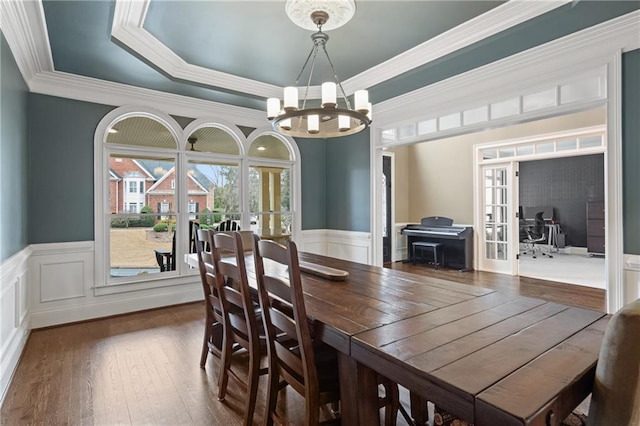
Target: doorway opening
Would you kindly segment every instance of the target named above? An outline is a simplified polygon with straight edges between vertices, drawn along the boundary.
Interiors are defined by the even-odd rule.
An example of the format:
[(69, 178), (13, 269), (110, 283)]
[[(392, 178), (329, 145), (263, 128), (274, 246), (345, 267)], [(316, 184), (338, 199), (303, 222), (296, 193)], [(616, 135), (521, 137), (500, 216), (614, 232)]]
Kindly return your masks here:
[[(604, 124), (523, 138), (483, 144), (475, 146), (476, 174), (479, 188), (474, 205), (476, 222), (483, 231), (478, 234), (478, 269), (606, 289), (604, 252), (605, 220), (605, 190), (607, 186), (605, 167), (606, 137)], [(490, 249), (505, 242), (512, 249), (496, 253)], [(503, 170), (502, 181), (495, 183), (490, 179), (497, 170)], [(504, 210), (509, 212), (505, 221)]]
[[(521, 162), (519, 166), (519, 183), (518, 188), (520, 211), (519, 226), (520, 252), (518, 269), (519, 275), (535, 278), (605, 289), (605, 185), (605, 163), (604, 154), (595, 154)], [(539, 211), (543, 211), (542, 241), (532, 247), (525, 241), (530, 241), (531, 230), (535, 225), (535, 216)]]

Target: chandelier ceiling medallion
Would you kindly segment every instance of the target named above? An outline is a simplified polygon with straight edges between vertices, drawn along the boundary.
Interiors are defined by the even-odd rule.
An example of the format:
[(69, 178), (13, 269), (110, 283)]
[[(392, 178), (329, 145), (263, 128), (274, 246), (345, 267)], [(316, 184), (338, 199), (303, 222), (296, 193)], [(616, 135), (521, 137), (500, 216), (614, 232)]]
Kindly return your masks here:
[[(274, 130), (288, 136), (310, 138), (330, 138), (355, 134), (367, 128), (371, 122), (371, 104), (368, 100), (368, 91), (358, 89), (354, 94), (354, 109), (347, 97), (326, 49), (326, 44), (329, 37), (323, 30), (335, 29), (347, 23), (355, 14), (355, 0), (287, 0), (285, 7), (286, 13), (295, 24), (303, 28), (318, 31), (311, 35), (313, 46), (296, 79), (295, 86), (284, 87), (284, 102), (277, 98), (268, 98), (267, 103), (267, 117), (272, 123)], [(319, 49), (323, 51), (333, 74), (334, 81), (324, 82), (321, 87), (322, 102), (320, 107), (307, 107), (308, 96), (317, 54)], [(299, 80), (308, 65), (310, 69), (301, 108), (299, 108), (298, 86)], [(343, 106), (339, 101), (337, 95), (338, 87), (342, 96)]]

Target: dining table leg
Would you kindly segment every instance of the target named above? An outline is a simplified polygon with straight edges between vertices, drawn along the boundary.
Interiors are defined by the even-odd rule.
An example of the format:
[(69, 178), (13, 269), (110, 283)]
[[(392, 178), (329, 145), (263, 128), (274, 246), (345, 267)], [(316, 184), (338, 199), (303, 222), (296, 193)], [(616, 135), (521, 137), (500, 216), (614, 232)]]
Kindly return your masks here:
[(357, 368), (357, 396), (359, 420), (361, 425), (380, 425), (380, 415), (378, 393), (378, 373), (366, 366), (358, 363)]
[(426, 399), (411, 390), (410, 394), (411, 416), (415, 425), (428, 425), (428, 414), (427, 403)]
[(341, 423), (344, 425), (353, 425), (364, 424), (359, 422), (358, 403), (359, 394), (358, 389), (358, 363), (348, 355), (338, 351), (338, 363), (340, 386), (340, 401)]

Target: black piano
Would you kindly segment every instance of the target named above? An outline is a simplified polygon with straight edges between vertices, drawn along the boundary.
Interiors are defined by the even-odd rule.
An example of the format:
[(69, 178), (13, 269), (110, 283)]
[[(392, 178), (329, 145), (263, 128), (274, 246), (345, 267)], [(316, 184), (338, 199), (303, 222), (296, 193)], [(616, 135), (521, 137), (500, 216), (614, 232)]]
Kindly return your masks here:
[(407, 236), (407, 244), (409, 261), (412, 261), (412, 242), (419, 241), (439, 242), (444, 245), (445, 261), (445, 267), (452, 267), (464, 271), (469, 271), (473, 270), (473, 228), (470, 226), (459, 226), (453, 225), (453, 219), (435, 216), (422, 218), (420, 224), (410, 224), (403, 228), (401, 232)]

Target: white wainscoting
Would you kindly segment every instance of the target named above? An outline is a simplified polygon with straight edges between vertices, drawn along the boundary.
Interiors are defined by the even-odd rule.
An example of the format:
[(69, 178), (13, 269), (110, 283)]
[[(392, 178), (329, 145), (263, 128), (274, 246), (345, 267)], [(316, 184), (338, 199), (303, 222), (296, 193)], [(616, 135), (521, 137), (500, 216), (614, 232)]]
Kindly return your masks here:
[(32, 328), (37, 328), (97, 318), (201, 300), (203, 297), (198, 275), (157, 280), (157, 285), (150, 287), (141, 282), (140, 289), (133, 285), (111, 286), (98, 289), (94, 288), (94, 242), (84, 242), (56, 243), (32, 245), (29, 267), (29, 276), (31, 323)]
[(29, 295), (29, 289), (27, 284), (28, 262), (31, 251), (28, 247), (13, 255), (0, 265), (0, 399), (0, 405), (3, 400), (28, 337), (30, 328)]
[[(200, 300), (202, 296), (198, 275), (182, 277), (180, 282), (167, 281), (161, 286), (139, 290), (118, 292), (111, 294), (97, 295), (93, 286), (94, 266), (93, 241), (33, 245), (16, 254), (0, 265), (0, 360), (0, 394), (3, 399), (31, 329), (131, 312)], [(305, 230), (298, 244), (300, 250), (372, 265), (371, 233), (333, 230)], [(624, 275), (625, 279), (625, 302), (628, 303), (640, 297), (640, 255), (625, 255)], [(403, 258), (402, 254), (396, 253), (397, 258)]]
[(299, 250), (356, 262), (367, 264), (372, 264), (371, 238), (371, 234), (367, 232), (346, 231), (322, 229), (323, 230), (303, 230), (301, 241), (298, 242)]
[(640, 297), (640, 255), (631, 255), (625, 254), (624, 259), (624, 304), (629, 303), (634, 301)]

